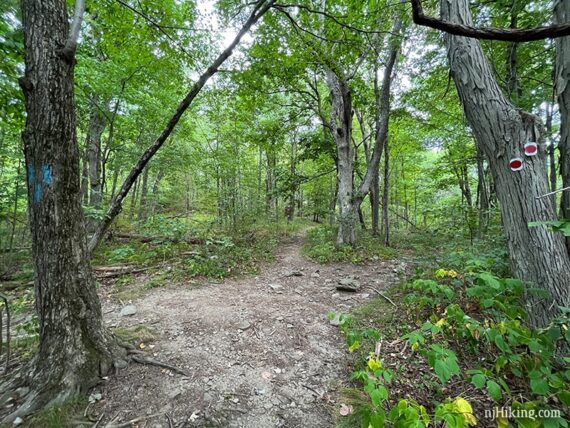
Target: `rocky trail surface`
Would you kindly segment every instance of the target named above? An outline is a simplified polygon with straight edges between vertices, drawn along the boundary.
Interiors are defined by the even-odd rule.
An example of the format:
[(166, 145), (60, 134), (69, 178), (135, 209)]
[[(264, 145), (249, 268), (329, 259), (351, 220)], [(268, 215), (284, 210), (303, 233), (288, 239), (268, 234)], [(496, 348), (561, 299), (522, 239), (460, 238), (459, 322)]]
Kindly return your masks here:
[[(145, 325), (157, 332), (156, 341), (141, 345), (150, 357), (182, 369), (185, 374), (155, 366), (132, 364), (112, 376), (92, 392), (92, 411), (102, 416), (99, 426), (178, 427), (243, 427), (252, 428), (291, 427), (332, 427), (340, 404), (335, 401), (335, 392), (348, 378), (347, 356), (344, 338), (326, 316), (330, 311), (345, 312), (375, 297), (376, 292), (386, 288), (397, 281), (405, 266), (399, 261), (379, 261), (363, 266), (344, 264), (319, 265), (301, 256), (302, 237), (292, 237), (277, 249), (274, 262), (264, 267), (259, 275), (230, 279), (220, 284), (205, 284), (197, 289), (179, 285), (155, 289), (133, 302), (134, 307), (127, 311), (117, 303), (104, 303), (107, 325), (123, 328)], [(358, 292), (338, 291), (339, 281), (349, 286), (360, 285)]]

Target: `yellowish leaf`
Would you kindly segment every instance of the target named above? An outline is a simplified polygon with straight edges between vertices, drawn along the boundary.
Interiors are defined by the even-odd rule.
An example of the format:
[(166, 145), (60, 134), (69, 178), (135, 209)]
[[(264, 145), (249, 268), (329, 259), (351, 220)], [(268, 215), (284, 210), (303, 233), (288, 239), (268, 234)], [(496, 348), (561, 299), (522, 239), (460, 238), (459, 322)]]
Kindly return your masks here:
[(370, 370), (370, 371), (374, 372), (378, 370), (382, 367), (380, 360), (377, 358), (369, 358), (368, 363), (368, 367)]
[(469, 402), (461, 397), (457, 397), (453, 403), (457, 412), (458, 413), (463, 415), (465, 420), (469, 426), (474, 426), (478, 423), (475, 417), (474, 418), (472, 407)]
[(348, 349), (350, 353), (351, 353), (358, 349), (360, 346), (358, 341), (355, 341)]

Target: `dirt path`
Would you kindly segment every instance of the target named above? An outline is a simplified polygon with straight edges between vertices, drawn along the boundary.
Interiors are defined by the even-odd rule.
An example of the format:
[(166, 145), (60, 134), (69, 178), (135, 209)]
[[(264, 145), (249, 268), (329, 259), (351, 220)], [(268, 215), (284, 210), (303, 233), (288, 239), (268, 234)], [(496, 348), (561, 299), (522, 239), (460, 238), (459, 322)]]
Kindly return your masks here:
[[(106, 321), (109, 326), (127, 327), (142, 324), (152, 326), (158, 333), (158, 339), (145, 349), (157, 359), (182, 368), (191, 375), (187, 377), (157, 367), (132, 364), (95, 390), (103, 395), (95, 409), (105, 413), (104, 423), (116, 417), (115, 424), (136, 418), (159, 414), (139, 422), (138, 427), (245, 427), (252, 428), (291, 427), (333, 427), (332, 413), (339, 407), (334, 401), (335, 389), (348, 378), (346, 350), (343, 337), (327, 318), (329, 310), (343, 312), (374, 297), (374, 291), (367, 289), (366, 284), (381, 290), (396, 281), (400, 262), (382, 261), (362, 267), (345, 264), (321, 266), (300, 256), (301, 238), (295, 237), (281, 245), (273, 263), (265, 268), (259, 276), (230, 279), (221, 284), (210, 284), (190, 289), (181, 285), (153, 290), (134, 302), (138, 313), (129, 317), (119, 317), (120, 306), (105, 303)], [(350, 276), (357, 277), (364, 287), (359, 293), (340, 293), (334, 289), (338, 280)]]

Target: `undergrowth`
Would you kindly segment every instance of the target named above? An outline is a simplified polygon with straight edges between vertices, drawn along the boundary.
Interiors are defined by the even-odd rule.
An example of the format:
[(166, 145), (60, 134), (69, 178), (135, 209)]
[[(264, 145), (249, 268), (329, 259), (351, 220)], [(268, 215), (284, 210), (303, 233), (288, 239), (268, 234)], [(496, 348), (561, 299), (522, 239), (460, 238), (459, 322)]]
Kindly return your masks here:
[(352, 246), (340, 246), (336, 244), (336, 236), (338, 228), (330, 226), (318, 226), (308, 231), (307, 235), (306, 242), (303, 248), (303, 254), (316, 261), (323, 264), (338, 262), (350, 262), (356, 264), (360, 264), (369, 261), (394, 259), (397, 255), (397, 251), (382, 244), (382, 237), (372, 236), (367, 231), (360, 234), (356, 245)]
[(505, 276), (506, 268), (502, 250), (494, 245), (477, 244), (458, 251), (448, 248), (443, 252), (428, 254), (414, 277), (389, 291), (392, 300), (400, 303), (396, 308), (381, 299), (340, 317), (340, 328), (346, 338), (348, 350), (353, 354), (353, 381), (360, 386), (343, 390), (338, 425), (347, 427), (360, 426), (365, 428), (446, 426), (452, 427), (484, 426), (538, 428), (568, 427), (570, 400), (570, 359), (560, 354), (559, 350), (570, 343), (570, 309), (561, 307), (561, 316), (544, 329), (533, 329), (526, 324), (527, 314), (521, 303), (526, 292), (545, 294), (527, 287), (519, 280)]

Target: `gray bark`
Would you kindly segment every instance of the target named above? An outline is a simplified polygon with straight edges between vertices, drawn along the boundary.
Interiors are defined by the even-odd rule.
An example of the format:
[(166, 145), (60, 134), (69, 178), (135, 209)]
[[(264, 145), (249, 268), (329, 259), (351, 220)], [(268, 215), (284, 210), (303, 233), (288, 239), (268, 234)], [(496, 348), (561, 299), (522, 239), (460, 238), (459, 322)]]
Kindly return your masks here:
[(147, 166), (144, 170), (142, 178), (142, 185), (141, 190), (140, 203), (138, 215), (138, 221), (140, 222), (147, 219), (147, 205), (148, 183), (148, 173), (149, 167)]
[(102, 182), (101, 167), (102, 163), (101, 142), (102, 135), (106, 126), (106, 120), (102, 113), (98, 110), (96, 106), (93, 106), (90, 115), (90, 121), (87, 142), (90, 190), (89, 195), (89, 205), (92, 207), (100, 207), (102, 199)]
[(24, 415), (46, 404), (57, 404), (92, 386), (112, 366), (114, 352), (119, 352), (114, 340), (103, 326), (101, 309), (89, 263), (83, 213), (81, 206), (81, 196), (73, 80), (74, 60), (61, 52), (61, 47), (65, 45), (69, 30), (66, 2), (62, 0), (23, 1), (21, 5), (25, 47), (25, 75), (20, 81), (24, 93), (27, 116), (23, 136), (26, 164), (28, 192), (28, 210), (32, 241), (36, 306), (39, 321), (40, 339), (38, 352), (25, 376), (25, 383), (31, 388), (24, 402), (7, 420)]
[[(527, 296), (530, 322), (535, 326), (544, 326), (559, 313), (558, 305), (567, 306), (570, 292), (570, 263), (562, 235), (551, 232), (546, 226), (528, 227), (529, 222), (556, 220), (555, 209), (550, 198), (535, 198), (548, 192), (548, 181), (546, 170), (544, 149), (534, 158), (524, 158), (523, 146), (528, 141), (541, 142), (541, 126), (536, 117), (517, 109), (506, 99), (495, 80), (489, 64), (477, 40), (445, 34), (445, 39), (451, 71), (468, 121), (473, 131), (477, 144), (488, 159), (500, 204), (512, 271), (514, 275), (532, 286), (544, 288), (551, 294), (551, 298), (539, 298), (531, 295)], [(468, 0), (441, 0), (442, 19), (470, 26), (472, 22)], [(509, 159), (521, 156), (524, 160), (524, 169), (513, 173), (509, 167)]]
[[(570, 37), (556, 39), (557, 60), (556, 77), (556, 90), (559, 106), (561, 123), (559, 148), (560, 156), (560, 172), (563, 182), (563, 187), (570, 187)], [(554, 14), (556, 23), (566, 23), (570, 21), (570, 2), (567, 1), (557, 0), (554, 6)], [(561, 199), (561, 213), (564, 219), (570, 219), (570, 191), (563, 191)]]
[(384, 244), (388, 247), (390, 244), (390, 235), (389, 212), (389, 198), (390, 182), (389, 178), (390, 174), (389, 165), (389, 139), (386, 139), (384, 146), (384, 159), (383, 182), (382, 207), (382, 235), (384, 238)]
[(331, 100), (332, 104), (330, 125), (337, 151), (338, 208), (339, 212), (338, 216), (339, 228), (337, 239), (337, 245), (353, 245), (356, 241), (356, 228), (357, 214), (353, 204), (354, 189), (353, 184), (354, 156), (354, 147), (352, 143), (352, 97), (346, 80), (335, 72), (329, 69), (326, 75), (326, 81), (331, 93)]

